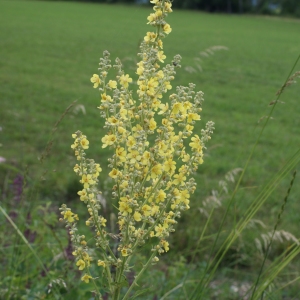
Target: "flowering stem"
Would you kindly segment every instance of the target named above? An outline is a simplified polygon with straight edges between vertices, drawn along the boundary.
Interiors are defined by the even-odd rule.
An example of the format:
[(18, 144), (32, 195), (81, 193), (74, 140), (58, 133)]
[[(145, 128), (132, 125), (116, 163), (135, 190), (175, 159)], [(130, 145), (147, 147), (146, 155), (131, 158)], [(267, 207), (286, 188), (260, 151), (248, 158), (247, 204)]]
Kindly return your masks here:
[(154, 250), (151, 256), (147, 262), (143, 267), (139, 273), (135, 278), (133, 282), (127, 291), (123, 299), (121, 300), (125, 300), (128, 299), (129, 295), (130, 295), (131, 291), (135, 285), (137, 285), (138, 280), (139, 280), (143, 273), (147, 268), (150, 264), (155, 255), (156, 255), (157, 251), (156, 249), (155, 252)]
[[(95, 224), (97, 228), (98, 232), (99, 230), (100, 235), (103, 240), (105, 239), (103, 235), (103, 233), (98, 223), (99, 222), (96, 222), (97, 219), (94, 212), (94, 208), (92, 211), (94, 220), (95, 220)], [(108, 244), (107, 248), (109, 252), (116, 261), (116, 258), (113, 252), (109, 246)], [(101, 248), (103, 249), (103, 252), (106, 258), (107, 258), (107, 256), (105, 250), (106, 249)], [(88, 201), (91, 206), (93, 207), (90, 201)]]
[(165, 174), (166, 173), (162, 173), (162, 174), (157, 182), (153, 188), (144, 202), (143, 205), (145, 205), (151, 197), (152, 195), (155, 191), (157, 187), (161, 181), (163, 177)]
[(91, 279), (93, 283), (95, 289), (95, 293), (98, 295), (99, 299), (102, 299), (102, 296), (98, 288), (94, 278), (93, 278), (91, 274), (90, 269), (91, 268), (87, 267), (87, 271), (89, 275), (90, 277), (91, 275)]
[(125, 261), (126, 263), (126, 257), (123, 257), (122, 259), (122, 263), (121, 267), (118, 272), (116, 276), (117, 277), (118, 277), (115, 283), (116, 285), (116, 287), (114, 295), (113, 300), (118, 300), (120, 295), (121, 286), (120, 285), (121, 278), (124, 271)]

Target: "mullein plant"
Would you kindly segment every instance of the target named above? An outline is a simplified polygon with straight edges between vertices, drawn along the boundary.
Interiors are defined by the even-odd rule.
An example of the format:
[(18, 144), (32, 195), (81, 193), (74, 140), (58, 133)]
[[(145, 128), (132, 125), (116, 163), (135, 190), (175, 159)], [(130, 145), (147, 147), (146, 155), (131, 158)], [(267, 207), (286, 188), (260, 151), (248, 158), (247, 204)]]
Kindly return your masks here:
[[(148, 23), (155, 29), (147, 33), (140, 46), (139, 61), (137, 65), (137, 93), (131, 91), (132, 78), (123, 71), (121, 61), (117, 58), (113, 67), (117, 72), (116, 80), (108, 80), (108, 73), (112, 67), (109, 52), (105, 50), (99, 64), (99, 73), (92, 76), (91, 81), (100, 92), (100, 114), (105, 120), (106, 133), (102, 139), (102, 148), (110, 147), (113, 156), (108, 160), (110, 171), (108, 175), (113, 180), (112, 197), (117, 204), (118, 218), (118, 234), (108, 232), (107, 221), (101, 214), (98, 185), (98, 178), (102, 168), (93, 160), (87, 158), (85, 152), (89, 147), (89, 141), (83, 133), (78, 131), (72, 135), (74, 142), (71, 147), (74, 151), (78, 162), (74, 168), (75, 173), (81, 178), (80, 182), (83, 187), (78, 193), (82, 202), (86, 205), (89, 216), (85, 222), (94, 234), (94, 238), (90, 239), (78, 233), (77, 223), (78, 215), (65, 205), (60, 208), (62, 218), (69, 230), (74, 249), (73, 253), (78, 268), (83, 272), (80, 280), (93, 284), (93, 292), (100, 300), (106, 292), (113, 299), (120, 299), (122, 288), (126, 279), (126, 274), (133, 266), (132, 257), (143, 248), (150, 250), (145, 263), (137, 272), (131, 287), (122, 290), (123, 299), (129, 298), (146, 268), (158, 262), (160, 255), (169, 250), (168, 236), (175, 231), (175, 225), (182, 212), (189, 209), (190, 196), (196, 190), (196, 184), (192, 175), (203, 162), (203, 151), (214, 130), (214, 123), (209, 121), (199, 135), (193, 133), (195, 123), (200, 120), (200, 114), (203, 101), (203, 92), (194, 92), (195, 85), (191, 83), (187, 87), (178, 86), (175, 93), (170, 94), (168, 101), (163, 101), (163, 95), (172, 89), (171, 83), (174, 78), (176, 68), (180, 67), (181, 55), (176, 55), (171, 64), (163, 65), (166, 56), (163, 51), (163, 40), (172, 30), (165, 18), (172, 10), (171, 0), (152, 0), (154, 12), (147, 17)], [(117, 238), (118, 244), (116, 252), (112, 247)]]

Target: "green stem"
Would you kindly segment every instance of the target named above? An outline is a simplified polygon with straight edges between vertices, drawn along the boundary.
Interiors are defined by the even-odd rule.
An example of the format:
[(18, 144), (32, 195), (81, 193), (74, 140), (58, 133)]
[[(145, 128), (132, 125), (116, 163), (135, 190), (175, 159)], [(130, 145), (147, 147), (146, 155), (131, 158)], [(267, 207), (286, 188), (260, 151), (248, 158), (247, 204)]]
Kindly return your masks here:
[(89, 275), (90, 276), (92, 277), (91, 280), (93, 283), (95, 290), (96, 294), (98, 295), (99, 299), (102, 299), (102, 296), (98, 288), (94, 278), (93, 277), (91, 273), (89, 268), (87, 268), (87, 271)]
[(122, 276), (124, 271), (124, 267), (126, 262), (126, 257), (123, 257), (122, 259), (122, 263), (121, 267), (118, 272), (116, 277), (117, 277), (116, 281), (115, 282), (116, 288), (114, 292), (113, 299), (114, 300), (118, 300), (120, 296), (121, 287), (120, 284)]
[(121, 300), (127, 300), (130, 295), (131, 292), (134, 286), (137, 285), (138, 280), (139, 280), (143, 273), (145, 271), (152, 261), (152, 260), (156, 254), (157, 252), (157, 250), (154, 250), (152, 254), (147, 262), (143, 267), (141, 270), (135, 278), (135, 279), (132, 284), (127, 291), (123, 299)]
[[(102, 239), (105, 240), (105, 236), (104, 238), (103, 233), (100, 226), (99, 225), (97, 221), (97, 219), (94, 212), (94, 207), (91, 203), (89, 199), (88, 202), (89, 204), (92, 208), (93, 218), (97, 229), (99, 232)], [(109, 246), (107, 246), (107, 248), (111, 256), (116, 260), (117, 260), (117, 259), (114, 254), (113, 252)], [(100, 248), (102, 249), (105, 256), (107, 259), (107, 256), (105, 252), (106, 249)]]
[(211, 219), (215, 207), (214, 206), (211, 210), (210, 214), (207, 220), (203, 229), (200, 237), (198, 241), (197, 242), (196, 248), (194, 252), (193, 256), (191, 260), (191, 263), (194, 262), (195, 256), (196, 256), (196, 252), (199, 246), (201, 241), (202, 241), (204, 234)]

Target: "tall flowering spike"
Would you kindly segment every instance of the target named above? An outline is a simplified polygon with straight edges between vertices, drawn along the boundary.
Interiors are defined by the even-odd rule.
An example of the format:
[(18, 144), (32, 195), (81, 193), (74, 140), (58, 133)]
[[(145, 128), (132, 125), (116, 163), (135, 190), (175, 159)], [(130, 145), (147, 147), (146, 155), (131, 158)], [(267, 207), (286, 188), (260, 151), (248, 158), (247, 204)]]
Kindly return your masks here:
[[(175, 68), (180, 68), (181, 55), (176, 55), (170, 63), (165, 64), (167, 58), (163, 50), (163, 39), (172, 32), (172, 28), (165, 20), (168, 14), (172, 12), (172, 4), (170, 0), (151, 0), (154, 10), (147, 18), (147, 23), (153, 28), (146, 33), (140, 47), (139, 60), (135, 74), (137, 86), (133, 85), (133, 78), (123, 70), (122, 62), (117, 58), (112, 66), (109, 52), (105, 50), (99, 64), (98, 73), (90, 77), (94, 88), (99, 88), (100, 98), (100, 115), (105, 121), (105, 132), (99, 140), (101, 147), (111, 150), (112, 155), (109, 160), (107, 176), (113, 181), (111, 201), (116, 209), (117, 230), (109, 234), (105, 217), (100, 215), (100, 197), (97, 185), (101, 167), (92, 160), (86, 158), (86, 151), (90, 146), (86, 136), (79, 131), (72, 135), (74, 142), (71, 146), (77, 158), (77, 163), (74, 168), (75, 173), (79, 176), (82, 187), (78, 193), (79, 199), (87, 205), (87, 218), (84, 224), (94, 230), (94, 247), (98, 248), (101, 257), (98, 261), (99, 272), (105, 272), (108, 287), (112, 296), (118, 298), (123, 273), (131, 268), (130, 262), (132, 257), (150, 239), (153, 246), (149, 255), (149, 262), (155, 263), (159, 260), (155, 255), (170, 251), (170, 246), (167, 240), (170, 233), (175, 231), (175, 226), (182, 211), (189, 209), (191, 196), (197, 187), (192, 175), (203, 162), (205, 143), (209, 140), (214, 129), (214, 122), (208, 122), (200, 135), (193, 132), (201, 118), (203, 92), (195, 92), (195, 85), (191, 83), (186, 87), (180, 85), (173, 90), (172, 83), (176, 74)], [(94, 280), (90, 268), (93, 258), (87, 241), (93, 241), (78, 234), (76, 224), (78, 217), (63, 204), (61, 211), (63, 218), (69, 228), (73, 243), (77, 267), (84, 272), (82, 280), (87, 283)], [(114, 79), (109, 73), (111, 66), (115, 69), (117, 74)], [(118, 241), (117, 254), (111, 249), (110, 244), (114, 245)], [(112, 269), (116, 270), (116, 277), (110, 273)], [(148, 266), (147, 262), (141, 272)], [(134, 287), (133, 283), (128, 292)], [(133, 87), (137, 87), (134, 92)]]

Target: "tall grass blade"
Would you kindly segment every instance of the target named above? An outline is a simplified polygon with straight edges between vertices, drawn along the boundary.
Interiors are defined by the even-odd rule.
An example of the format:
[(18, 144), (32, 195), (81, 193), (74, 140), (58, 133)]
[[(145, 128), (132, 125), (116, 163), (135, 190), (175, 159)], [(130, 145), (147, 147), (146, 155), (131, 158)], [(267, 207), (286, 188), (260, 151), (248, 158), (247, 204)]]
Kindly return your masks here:
[[(284, 89), (282, 87), (277, 94), (277, 98), (264, 123), (255, 142), (253, 146), (250, 154), (246, 162), (242, 172), (238, 180), (227, 207), (217, 234), (217, 236), (211, 249), (209, 256), (209, 262), (206, 267), (204, 274), (199, 283), (194, 290), (191, 295), (190, 300), (195, 299), (201, 297), (204, 288), (207, 284), (213, 275), (215, 271), (221, 260), (229, 249), (229, 247), (237, 237), (238, 235), (233, 232), (235, 232), (236, 224), (233, 230), (223, 244), (224, 245), (228, 241), (228, 246), (222, 246), (218, 252), (218, 254), (222, 253), (221, 257), (212, 269), (209, 275), (205, 278), (206, 275), (211, 268), (214, 262), (213, 255), (216, 245), (230, 208), (234, 202), (236, 194), (246, 171), (253, 156), (254, 152), (263, 133), (273, 113), (277, 103)], [(248, 213), (248, 218), (246, 222), (244, 222), (244, 226), (240, 226), (239, 230), (243, 230), (244, 228), (249, 222), (255, 213), (262, 204), (257, 203), (257, 201), (254, 201), (254, 206), (258, 206), (253, 208), (253, 213)], [(294, 70), (300, 59), (300, 54), (299, 54), (292, 67), (283, 85), (283, 87), (285, 86)], [(268, 191), (273, 191), (275, 188), (271, 189), (272, 180), (270, 186), (267, 190), (265, 195), (269, 196), (270, 192)], [(299, 155), (299, 150), (293, 157)], [(298, 163), (292, 164), (294, 166)], [(264, 195), (264, 197), (264, 202), (266, 199)], [(218, 258), (218, 255), (214, 256)], [(277, 183), (275, 186), (277, 186), (278, 182)], [(203, 285), (204, 280), (205, 284)], [(259, 199), (260, 197), (256, 198)], [(281, 178), (281, 176), (278, 177)]]
[[(36, 252), (32, 247), (26, 238), (23, 234), (19, 229), (18, 227), (10, 217), (5, 211), (0, 204), (0, 210), (4, 216), (12, 226), (20, 237), (31, 252), (46, 275), (49, 279), (51, 281), (52, 279), (47, 269), (44, 265), (43, 263)], [(54, 295), (56, 299), (60, 299), (59, 298), (56, 293), (55, 295)], [(56, 289), (58, 288), (56, 287), (55, 287)], [(57, 294), (57, 291), (56, 292)]]
[(253, 292), (251, 298), (251, 300), (252, 300), (255, 294), (256, 289), (258, 285), (265, 263), (269, 253), (277, 228), (280, 221), (286, 205), (287, 204), (287, 200), (294, 182), (296, 175), (296, 171), (294, 171), (293, 177), (290, 184), (289, 188), (285, 197), (280, 211), (278, 215), (277, 221), (274, 227), (273, 233), (272, 235), (264, 256), (264, 259), (261, 266), (257, 279), (255, 283)]

